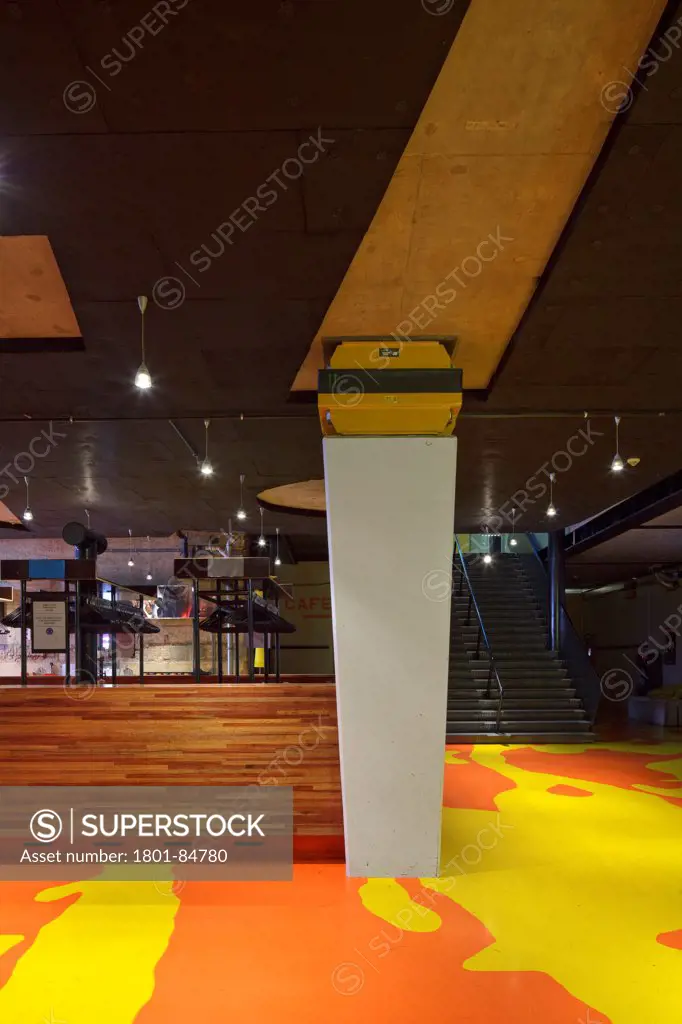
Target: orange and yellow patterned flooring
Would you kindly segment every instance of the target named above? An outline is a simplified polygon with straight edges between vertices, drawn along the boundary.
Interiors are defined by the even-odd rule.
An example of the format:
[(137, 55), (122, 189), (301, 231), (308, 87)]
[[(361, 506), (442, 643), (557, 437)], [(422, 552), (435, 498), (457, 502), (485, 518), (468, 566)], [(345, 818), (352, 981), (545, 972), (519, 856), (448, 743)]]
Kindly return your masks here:
[(675, 1024), (682, 1020), (682, 742), (644, 742), (571, 746), (457, 746), (446, 750), (442, 870), (440, 879), (348, 880), (342, 865), (297, 865), (293, 883), (128, 883), (105, 880), (64, 885), (0, 883), (0, 1023), (5, 1024), (214, 1024), (240, 1020), (335, 1024), (445, 1022), (525, 1024)]

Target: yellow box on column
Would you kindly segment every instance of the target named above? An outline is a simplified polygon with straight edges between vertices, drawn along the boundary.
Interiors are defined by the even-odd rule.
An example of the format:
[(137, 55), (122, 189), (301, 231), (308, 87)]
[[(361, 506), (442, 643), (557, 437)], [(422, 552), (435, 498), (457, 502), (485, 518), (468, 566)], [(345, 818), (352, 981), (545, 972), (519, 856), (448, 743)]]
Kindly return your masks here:
[(453, 366), (455, 338), (425, 337), (418, 340), (399, 341), (392, 337), (358, 337), (324, 339), (325, 368), (318, 374), (318, 406), (322, 430), (325, 435), (374, 436), (446, 436), (452, 434), (462, 402), (462, 371)]

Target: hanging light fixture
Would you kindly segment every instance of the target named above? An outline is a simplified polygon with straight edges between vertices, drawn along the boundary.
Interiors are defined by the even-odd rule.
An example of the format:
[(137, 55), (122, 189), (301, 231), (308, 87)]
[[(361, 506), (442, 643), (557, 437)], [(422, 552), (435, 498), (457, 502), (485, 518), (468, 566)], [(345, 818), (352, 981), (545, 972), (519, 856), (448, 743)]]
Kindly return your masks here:
[(33, 513), (30, 507), (29, 492), (29, 480), (27, 475), (24, 478), (26, 489), (26, 506), (24, 511), (22, 515), (23, 521), (28, 522), (33, 521), (34, 517)]
[(200, 464), (200, 471), (203, 476), (211, 476), (214, 471), (212, 464), (209, 458), (208, 450), (209, 440), (209, 433), (210, 419), (204, 419), (205, 433), (205, 455), (203, 460)]
[(244, 507), (243, 494), (243, 487), (245, 479), (245, 475), (241, 473), (240, 478), (240, 500), (239, 507), (236, 513), (237, 519), (242, 521), (247, 518), (247, 513)]
[(132, 535), (132, 529), (129, 528), (129, 552), (128, 567), (134, 567), (135, 563), (133, 558)]
[(276, 529), (276, 554), (274, 562), (274, 566), (281, 566), (281, 560), (279, 554), (279, 526)]
[(137, 301), (141, 316), (141, 363), (136, 373), (134, 382), (136, 387), (141, 390), (149, 390), (152, 386), (152, 379), (146, 364), (145, 341), (145, 315), (148, 303), (147, 296), (139, 296)]
[(260, 535), (257, 542), (259, 548), (265, 548), (267, 545), (267, 541), (264, 535), (263, 523), (264, 511), (262, 507), (260, 507), (260, 516), (261, 522)]
[(490, 553), (486, 553), (485, 555), (484, 553), (483, 560), (484, 564), (488, 565), (492, 563), (492, 556)]
[(612, 472), (619, 473), (625, 469), (624, 462), (619, 452), (619, 426), (621, 418), (618, 414), (614, 418), (615, 423), (616, 441), (616, 451), (610, 467)]
[(549, 504), (546, 511), (546, 515), (551, 518), (556, 517), (558, 511), (556, 507), (553, 502), (553, 486), (555, 479), (555, 473), (551, 473), (549, 477), (550, 481), (550, 499)]
[(148, 564), (146, 576), (146, 581), (152, 581), (153, 577), (151, 570), (150, 559), (150, 538), (148, 534), (147, 539), (147, 560)]
[(515, 536), (515, 521), (516, 509), (514, 506), (511, 511), (512, 519), (512, 536), (509, 541), (510, 548), (517, 546), (517, 540)]

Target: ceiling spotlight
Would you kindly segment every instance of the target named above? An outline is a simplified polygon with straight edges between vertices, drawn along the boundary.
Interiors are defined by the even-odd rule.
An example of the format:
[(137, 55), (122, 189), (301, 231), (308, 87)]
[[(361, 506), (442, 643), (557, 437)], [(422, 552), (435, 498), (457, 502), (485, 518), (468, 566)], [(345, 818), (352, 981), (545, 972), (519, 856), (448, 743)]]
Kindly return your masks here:
[(205, 476), (209, 476), (213, 475), (214, 470), (208, 454), (209, 433), (210, 419), (204, 419), (205, 433), (205, 455), (199, 466), (200, 473)]
[(247, 518), (247, 514), (244, 507), (243, 494), (243, 487), (245, 479), (245, 475), (241, 473), (240, 478), (240, 500), (239, 507), (236, 513), (237, 519), (242, 521)]
[(136, 373), (134, 382), (136, 387), (141, 390), (146, 390), (152, 388), (152, 378), (146, 364), (145, 347), (145, 313), (147, 308), (148, 300), (146, 296), (139, 296), (137, 301), (141, 316), (141, 363)]
[(549, 477), (550, 481), (550, 500), (546, 511), (546, 515), (551, 518), (556, 517), (558, 511), (556, 507), (553, 502), (553, 486), (555, 479), (555, 473), (551, 473)]
[(492, 562), (492, 556), (490, 553), (486, 553), (483, 557), (483, 560), (484, 564), (491, 564)]
[(624, 462), (619, 452), (619, 425), (622, 418), (618, 415), (614, 417), (616, 432), (616, 451), (610, 467), (612, 472), (619, 473), (623, 471), (625, 467)]
[(24, 511), (22, 515), (23, 521), (28, 522), (33, 521), (34, 517), (33, 513), (30, 507), (29, 492), (29, 480), (27, 475), (24, 478), (26, 489), (26, 506)]

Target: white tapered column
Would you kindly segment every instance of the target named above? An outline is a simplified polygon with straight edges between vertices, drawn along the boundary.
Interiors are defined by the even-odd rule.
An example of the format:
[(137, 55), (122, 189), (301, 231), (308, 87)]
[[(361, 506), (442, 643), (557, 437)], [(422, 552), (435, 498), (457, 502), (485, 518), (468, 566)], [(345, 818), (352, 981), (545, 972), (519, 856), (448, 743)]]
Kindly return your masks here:
[(326, 437), (323, 442), (332, 593), (335, 662), (347, 868), (349, 876), (434, 876), (438, 874), (446, 720), (450, 621), (450, 572), (453, 544), (457, 440), (453, 438), (397, 437)]

